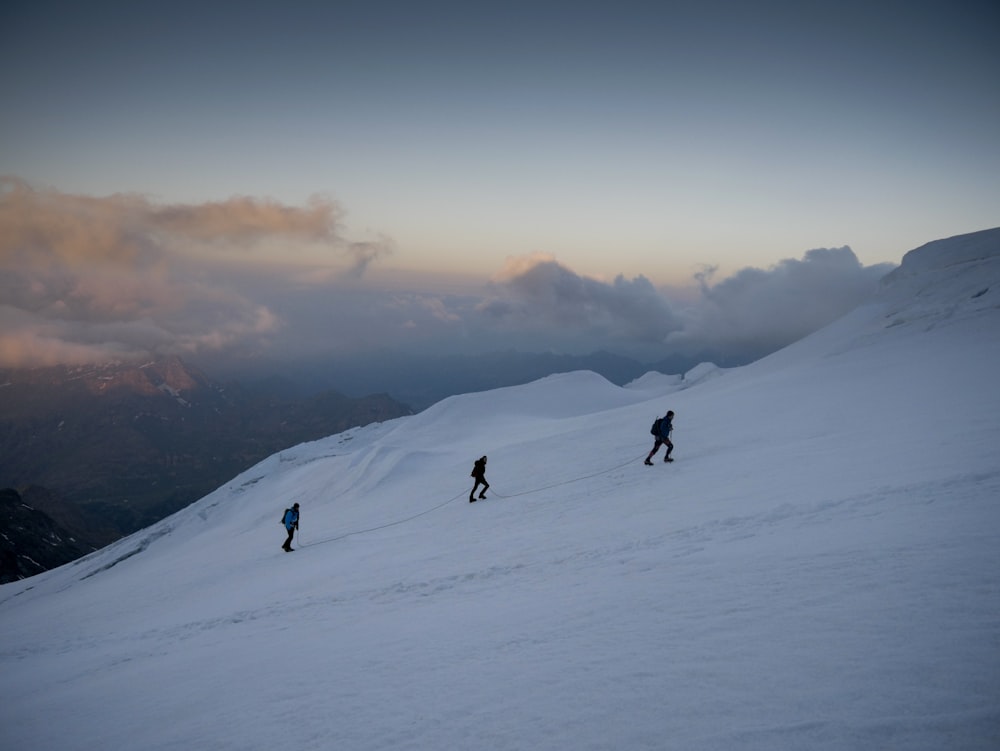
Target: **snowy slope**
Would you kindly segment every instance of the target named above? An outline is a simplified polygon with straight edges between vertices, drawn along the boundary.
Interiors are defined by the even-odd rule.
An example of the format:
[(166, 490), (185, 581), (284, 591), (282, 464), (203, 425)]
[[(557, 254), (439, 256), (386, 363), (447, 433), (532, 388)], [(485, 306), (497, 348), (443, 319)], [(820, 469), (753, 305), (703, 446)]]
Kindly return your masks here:
[[(322, 749), (993, 749), (1000, 747), (1000, 437), (996, 374), (1000, 368), (1000, 229), (917, 248), (885, 281), (880, 300), (779, 353), (744, 368), (721, 371), (705, 365), (683, 378), (651, 374), (622, 389), (589, 372), (556, 375), (525, 386), (450, 398), (413, 417), (350, 431), (277, 454), (173, 517), (73, 564), (0, 589), (0, 748), (21, 750)], [(675, 464), (643, 467), (652, 419), (669, 408), (675, 410)], [(301, 538), (294, 554), (281, 553), (280, 512), (295, 500), (303, 506)], [(467, 503), (473, 459), (488, 454), (489, 500)]]

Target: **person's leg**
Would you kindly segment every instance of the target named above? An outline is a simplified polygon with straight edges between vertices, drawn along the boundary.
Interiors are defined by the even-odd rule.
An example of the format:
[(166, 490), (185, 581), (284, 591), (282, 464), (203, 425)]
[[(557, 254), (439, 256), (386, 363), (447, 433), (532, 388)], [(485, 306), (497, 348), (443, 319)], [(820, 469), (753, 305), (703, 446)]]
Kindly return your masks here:
[(661, 444), (661, 439), (657, 438), (652, 449), (647, 456), (644, 463), (648, 465), (652, 463), (651, 458), (655, 455), (659, 448)]
[(664, 460), (666, 462), (671, 462), (674, 460), (670, 456), (673, 449), (673, 445), (671, 441), (667, 437), (664, 441), (667, 447), (666, 454)]
[(294, 534), (294, 527), (288, 529), (288, 534), (285, 542), (282, 547), (287, 551), (291, 549), (291, 545)]
[(479, 496), (480, 499), (486, 498), (485, 497), (486, 490), (489, 488), (489, 484), (484, 478), (482, 482), (483, 482), (483, 488)]
[(475, 499), (475, 495), (476, 491), (480, 484), (480, 481), (477, 477), (473, 488), (470, 492), (469, 501), (474, 503)]

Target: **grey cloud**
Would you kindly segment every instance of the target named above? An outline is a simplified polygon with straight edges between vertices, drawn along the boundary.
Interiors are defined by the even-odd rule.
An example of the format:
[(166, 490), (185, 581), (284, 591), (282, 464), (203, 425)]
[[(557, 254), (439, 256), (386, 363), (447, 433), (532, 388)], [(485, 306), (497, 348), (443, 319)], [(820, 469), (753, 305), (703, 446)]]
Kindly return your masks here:
[(667, 293), (659, 291), (642, 275), (630, 281), (620, 276), (611, 284), (583, 277), (551, 259), (543, 257), (515, 259), (493, 287), (493, 295), (477, 308), (492, 333), (521, 332), (536, 341), (564, 342), (575, 350), (608, 347), (653, 359), (670, 355), (703, 353), (731, 362), (749, 362), (789, 344), (828, 324), (873, 297), (880, 279), (894, 267), (888, 264), (864, 267), (849, 247), (810, 250), (800, 259), (786, 259), (768, 269), (744, 268), (729, 278), (713, 283), (716, 271), (710, 268), (695, 276), (699, 294), (678, 307)]
[(879, 279), (894, 268), (890, 263), (864, 267), (850, 247), (822, 248), (807, 251), (801, 260), (787, 259), (768, 269), (745, 268), (728, 278), (712, 285), (714, 270), (709, 269), (697, 276), (702, 298), (686, 312), (684, 329), (671, 335), (667, 342), (674, 347), (708, 348), (753, 352), (757, 357), (791, 343), (828, 324), (870, 299), (876, 291)]
[(579, 275), (554, 260), (541, 258), (516, 263), (494, 285), (494, 296), (480, 305), (480, 313), (502, 326), (537, 328), (553, 327), (595, 337), (615, 337), (642, 342), (661, 341), (669, 334), (680, 329), (681, 322), (664, 296), (642, 275), (629, 281), (620, 275), (610, 284)]
[(675, 355), (703, 355), (731, 364), (757, 359), (814, 331), (871, 298), (889, 265), (863, 267), (849, 248), (809, 250), (802, 259), (787, 259), (768, 269), (745, 268), (729, 278), (713, 283), (714, 273), (710, 268), (698, 276), (696, 293), (682, 296), (656, 289), (644, 275), (630, 280), (620, 276), (608, 283), (588, 278), (545, 256), (514, 258), (485, 290), (447, 295), (356, 290), (318, 288), (284, 301), (281, 307), (295, 322), (289, 326), (315, 348), (347, 354), (364, 349), (387, 348), (440, 354), (459, 351), (470, 354), (511, 348), (532, 351), (550, 351), (581, 354), (602, 348), (652, 361)]
[(392, 240), (384, 236), (375, 241), (359, 241), (349, 243), (347, 247), (348, 254), (352, 260), (352, 264), (345, 274), (350, 277), (357, 279), (362, 277), (370, 265), (379, 259), (391, 254), (393, 250)]

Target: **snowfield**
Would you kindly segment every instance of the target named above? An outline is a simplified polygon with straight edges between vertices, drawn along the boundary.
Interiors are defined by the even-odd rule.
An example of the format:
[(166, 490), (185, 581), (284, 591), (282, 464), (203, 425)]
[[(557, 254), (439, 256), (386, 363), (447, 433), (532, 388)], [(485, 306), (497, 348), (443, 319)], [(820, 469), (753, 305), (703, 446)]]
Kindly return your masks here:
[[(418, 415), (350, 431), (276, 454), (171, 518), (74, 563), (0, 589), (0, 748), (21, 751), (387, 750), (542, 750), (669, 749), (697, 751), (877, 749), (997, 751), (1000, 743), (1000, 228), (935, 242), (911, 252), (885, 282), (877, 300), (812, 336), (749, 366), (725, 371), (705, 365), (682, 378), (652, 373), (622, 389), (587, 371), (556, 375), (522, 386), (448, 398)], [(644, 466), (652, 420), (674, 409), (675, 463)], [(296, 501), (302, 505), (301, 531), (292, 554), (282, 553), (281, 512)], [(468, 504), (472, 462), (487, 454), (488, 500)]]

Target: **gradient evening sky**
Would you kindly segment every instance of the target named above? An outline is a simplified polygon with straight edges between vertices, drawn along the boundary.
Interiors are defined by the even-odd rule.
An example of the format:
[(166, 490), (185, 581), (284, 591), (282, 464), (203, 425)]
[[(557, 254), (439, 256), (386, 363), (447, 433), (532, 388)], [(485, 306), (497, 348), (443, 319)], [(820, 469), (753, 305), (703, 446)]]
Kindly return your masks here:
[[(151, 207), (216, 207), (238, 197), (304, 211), (325, 201), (339, 238), (361, 255), (371, 276), (422, 272), (428, 285), (445, 273), (510, 277), (531, 258), (548, 260), (582, 280), (643, 279), (657, 286), (682, 285), (710, 266), (717, 281), (749, 268), (770, 269), (811, 249), (850, 246), (862, 266), (898, 262), (905, 251), (930, 240), (996, 226), (1000, 207), (1000, 10), (996, 1), (817, 2), (294, 2), (69, 2), (12, 0), (0, 12), (0, 174), (65, 200), (138, 196)], [(289, 253), (280, 236), (257, 253)]]

